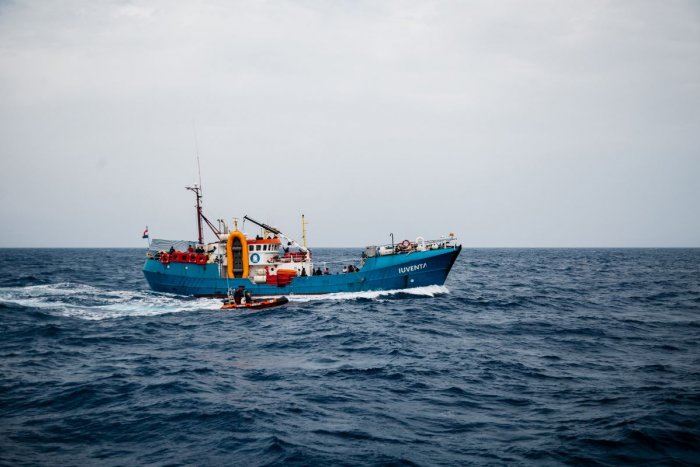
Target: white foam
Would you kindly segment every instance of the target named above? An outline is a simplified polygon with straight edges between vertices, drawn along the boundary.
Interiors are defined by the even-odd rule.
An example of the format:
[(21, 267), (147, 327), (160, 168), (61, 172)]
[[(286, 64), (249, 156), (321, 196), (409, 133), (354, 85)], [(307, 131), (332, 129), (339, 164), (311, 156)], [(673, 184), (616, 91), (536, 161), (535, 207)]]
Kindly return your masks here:
[(11, 303), (44, 310), (52, 314), (89, 320), (96, 320), (120, 318), (131, 316), (152, 316), (164, 314), (202, 310), (214, 310), (220, 307), (221, 301), (214, 299), (184, 299), (180, 296), (144, 291), (106, 290), (82, 284), (68, 283), (20, 287), (0, 288), (0, 302)]
[(432, 285), (434, 286), (428, 286), (404, 289), (400, 289), (381, 291), (351, 292), (345, 292), (317, 295), (288, 295), (289, 300), (293, 302), (305, 302), (323, 300), (335, 300), (339, 301), (346, 300), (365, 299), (376, 300), (398, 294), (406, 294), (411, 295), (433, 297), (436, 295), (448, 294), (450, 290), (443, 286)]

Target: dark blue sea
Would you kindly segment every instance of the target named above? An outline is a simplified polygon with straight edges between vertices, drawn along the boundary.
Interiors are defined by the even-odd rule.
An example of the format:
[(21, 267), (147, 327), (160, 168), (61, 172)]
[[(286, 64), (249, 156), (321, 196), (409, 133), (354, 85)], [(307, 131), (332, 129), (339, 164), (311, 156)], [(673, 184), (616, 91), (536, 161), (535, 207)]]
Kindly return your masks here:
[[(141, 272), (145, 251), (134, 249), (0, 249), (0, 465), (443, 465), (487, 464), (700, 465), (700, 249), (464, 249), (445, 285), (406, 292), (367, 293), (295, 298), (285, 307), (253, 312), (221, 311), (219, 300), (186, 298), (150, 292)], [(317, 261), (344, 260), (360, 254), (360, 249), (318, 249)]]

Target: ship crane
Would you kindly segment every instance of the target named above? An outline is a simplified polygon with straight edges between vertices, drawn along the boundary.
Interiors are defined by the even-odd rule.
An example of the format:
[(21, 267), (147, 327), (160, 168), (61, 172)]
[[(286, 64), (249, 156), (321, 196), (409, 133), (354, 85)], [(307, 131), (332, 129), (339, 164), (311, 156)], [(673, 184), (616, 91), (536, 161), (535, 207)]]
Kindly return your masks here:
[(287, 236), (278, 229), (263, 223), (261, 223), (245, 215), (244, 219), (249, 221), (262, 228), (276, 235), (278, 235), (294, 245), (300, 249), (304, 252), (308, 252), (308, 248), (299, 244), (297, 241)]

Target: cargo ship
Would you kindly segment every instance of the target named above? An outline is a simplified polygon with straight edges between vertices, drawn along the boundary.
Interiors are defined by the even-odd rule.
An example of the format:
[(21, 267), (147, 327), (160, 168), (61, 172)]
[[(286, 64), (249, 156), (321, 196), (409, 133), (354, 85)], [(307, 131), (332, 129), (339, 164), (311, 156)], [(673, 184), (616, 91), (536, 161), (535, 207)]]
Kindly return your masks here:
[[(200, 297), (226, 297), (231, 289), (243, 286), (255, 296), (297, 295), (393, 290), (443, 284), (462, 248), (454, 234), (435, 240), (426, 240), (420, 237), (388, 244), (367, 246), (353, 264), (336, 265), (325, 262), (321, 265), (314, 263), (312, 250), (306, 246), (305, 222), (302, 215), (302, 244), (284, 234), (280, 229), (253, 219), (247, 215), (243, 217), (243, 230), (247, 221), (257, 230), (251, 235), (239, 230), (238, 219), (234, 219), (231, 228), (221, 219), (216, 226), (203, 215), (201, 189), (198, 184), (187, 188), (196, 194), (198, 241), (150, 239), (143, 271), (148, 284), (154, 291)], [(203, 225), (210, 227), (215, 241), (204, 243)]]

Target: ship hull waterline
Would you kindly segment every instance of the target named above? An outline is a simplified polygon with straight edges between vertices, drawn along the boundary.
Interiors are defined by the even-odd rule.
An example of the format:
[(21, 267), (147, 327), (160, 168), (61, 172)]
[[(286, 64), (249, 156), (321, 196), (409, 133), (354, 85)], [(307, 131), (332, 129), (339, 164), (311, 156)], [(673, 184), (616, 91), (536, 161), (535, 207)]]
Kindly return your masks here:
[(461, 250), (461, 245), (451, 248), (447, 248), (368, 258), (359, 272), (327, 275), (295, 277), (289, 285), (283, 286), (254, 282), (247, 278), (237, 278), (229, 279), (222, 277), (220, 264), (211, 263), (202, 265), (189, 263), (172, 263), (164, 264), (154, 259), (147, 259), (144, 265), (144, 275), (153, 291), (200, 297), (226, 297), (229, 289), (243, 286), (254, 295), (263, 296), (326, 294), (330, 293), (395, 290), (444, 284), (448, 274)]

